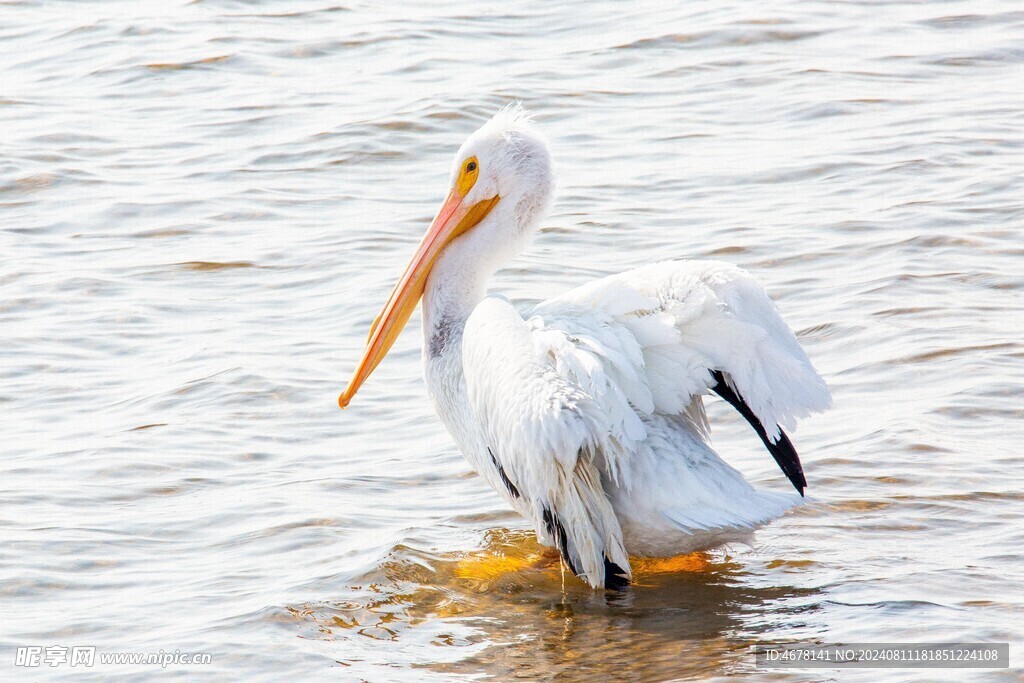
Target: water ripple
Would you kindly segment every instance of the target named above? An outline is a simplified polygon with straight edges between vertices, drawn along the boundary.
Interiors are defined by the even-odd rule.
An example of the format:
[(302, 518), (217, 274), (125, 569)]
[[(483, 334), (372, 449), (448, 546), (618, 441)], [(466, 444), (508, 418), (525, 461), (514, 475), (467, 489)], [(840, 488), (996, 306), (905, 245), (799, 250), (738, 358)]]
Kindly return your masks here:
[[(95, 644), (108, 651), (188, 650), (214, 653), (207, 675), (220, 678), (340, 677), (387, 681), (622, 678), (624, 660), (637, 680), (695, 680), (750, 674), (749, 645), (755, 641), (1007, 640), (1022, 643), (1021, 529), (1022, 257), (1024, 115), (1020, 87), (1024, 11), (1001, 2), (716, 4), (529, 3), (498, 9), (467, 2), (389, 5), (302, 0), (266, 7), (239, 0), (146, 1), (132, 5), (5, 3), (0, 35), (4, 152), (0, 161), (0, 334), (5, 456), (0, 463), (0, 594), (13, 615), (0, 629), (0, 646)], [(754, 546), (726, 548), (661, 571), (647, 566), (634, 589), (619, 595), (594, 593), (563, 577), (520, 521), (470, 470), (435, 417), (422, 383), (417, 332), (402, 335), (359, 403), (339, 414), (334, 401), (375, 314), (445, 193), (451, 154), (478, 123), (514, 99), (531, 108), (550, 140), (560, 181), (557, 202), (532, 247), (495, 277), (494, 287), (517, 301), (537, 301), (592, 278), (667, 257), (716, 258), (744, 266), (762, 281), (834, 390), (836, 408), (803, 424), (795, 437), (810, 480), (808, 503), (756, 535)], [(717, 449), (759, 486), (782, 487), (773, 464), (721, 403), (709, 403)], [(116, 673), (141, 678), (153, 669), (125, 666)], [(892, 680), (922, 680), (899, 670)]]

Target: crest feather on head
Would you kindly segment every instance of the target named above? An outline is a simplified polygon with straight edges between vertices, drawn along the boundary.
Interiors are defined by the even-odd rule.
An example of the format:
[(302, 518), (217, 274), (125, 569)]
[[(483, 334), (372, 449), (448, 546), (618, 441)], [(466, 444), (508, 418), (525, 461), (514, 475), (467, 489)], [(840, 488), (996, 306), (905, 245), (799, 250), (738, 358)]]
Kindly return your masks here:
[(507, 138), (513, 133), (532, 129), (533, 115), (524, 109), (518, 100), (507, 105), (496, 113), (484, 127), (500, 133)]

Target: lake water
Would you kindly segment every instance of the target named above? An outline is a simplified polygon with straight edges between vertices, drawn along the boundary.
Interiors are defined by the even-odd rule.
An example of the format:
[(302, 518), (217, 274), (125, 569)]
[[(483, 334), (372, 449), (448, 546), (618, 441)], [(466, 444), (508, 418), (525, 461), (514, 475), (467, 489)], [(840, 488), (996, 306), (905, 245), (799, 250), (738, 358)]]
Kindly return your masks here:
[[(692, 680), (753, 673), (753, 642), (1011, 641), (1011, 670), (959, 673), (987, 680), (1010, 680), (1024, 673), (1024, 78), (1024, 12), (1018, 2), (486, 3), (197, 0), (135, 3), (19, 2), (0, 6), (0, 667), (1, 676), (69, 674), (70, 666), (15, 668), (17, 646), (96, 646), (100, 652), (206, 652), (209, 665), (92, 667), (87, 676), (154, 675), (395, 681), (504, 680)], [(472, 568), (535, 552), (526, 525), (471, 471), (434, 414), (421, 380), (419, 315), (346, 412), (335, 405), (371, 322), (446, 191), (450, 158), (466, 135), (499, 108), (518, 98), (551, 140), (559, 178), (557, 204), (531, 248), (494, 278), (494, 289), (529, 303), (597, 277), (668, 257), (720, 258), (748, 268), (767, 288), (833, 390), (835, 409), (803, 422), (794, 437), (810, 482), (808, 504), (758, 533), (753, 545), (716, 550), (673, 573), (638, 572), (639, 584), (620, 596), (594, 592), (549, 566), (486, 574)], [(716, 448), (758, 485), (785, 491), (789, 484), (738, 416), (709, 401)], [(953, 680), (956, 671), (849, 671), (843, 680)], [(775, 680), (834, 680), (835, 671), (776, 671)]]

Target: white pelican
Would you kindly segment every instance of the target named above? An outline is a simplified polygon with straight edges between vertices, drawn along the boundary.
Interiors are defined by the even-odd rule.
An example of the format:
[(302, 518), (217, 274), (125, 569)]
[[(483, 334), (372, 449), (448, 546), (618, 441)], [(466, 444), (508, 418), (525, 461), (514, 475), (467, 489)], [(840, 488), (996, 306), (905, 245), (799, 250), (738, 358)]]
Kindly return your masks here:
[(796, 495), (756, 490), (709, 446), (702, 396), (715, 391), (750, 423), (801, 496), (806, 483), (797, 454), (782, 428), (792, 429), (797, 418), (830, 406), (830, 392), (763, 289), (743, 269), (713, 261), (665, 261), (594, 281), (520, 313), (506, 298), (484, 294), (488, 278), (507, 260), (522, 251), (548, 210), (553, 194), (553, 174), (548, 148), (519, 106), (506, 108), (469, 137), (455, 156), (448, 196), (371, 329), (365, 351), (338, 404), (344, 408), (390, 348), (422, 297), (425, 379), (436, 410), (472, 467), (534, 526), (540, 544), (556, 547), (572, 572), (593, 587), (620, 587), (632, 579), (629, 555), (663, 557), (709, 548), (742, 537), (800, 501)]

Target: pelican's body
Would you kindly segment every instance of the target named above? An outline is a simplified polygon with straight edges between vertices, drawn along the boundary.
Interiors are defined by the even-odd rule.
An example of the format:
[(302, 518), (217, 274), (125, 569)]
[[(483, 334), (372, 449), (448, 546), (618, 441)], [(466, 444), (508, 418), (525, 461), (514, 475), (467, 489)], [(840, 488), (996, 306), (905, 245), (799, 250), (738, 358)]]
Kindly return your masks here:
[(629, 555), (668, 556), (710, 547), (746, 535), (751, 529), (779, 515), (799, 500), (796, 495), (757, 491), (710, 448), (702, 397), (714, 390), (747, 418), (800, 493), (806, 484), (796, 453), (780, 426), (790, 428), (798, 417), (829, 406), (829, 392), (767, 295), (747, 273), (726, 263), (668, 260), (595, 281), (521, 312), (500, 296), (485, 296), (487, 278), (506, 260), (523, 249), (550, 204), (553, 182), (547, 148), (518, 110), (505, 110), (470, 137), (457, 156), (450, 195), (374, 327), (357, 374), (340, 400), (343, 407), (386, 352), (422, 294), (425, 377), (438, 413), (473, 468), (535, 527), (540, 542), (557, 548), (572, 571), (593, 586), (618, 586), (631, 578)]

